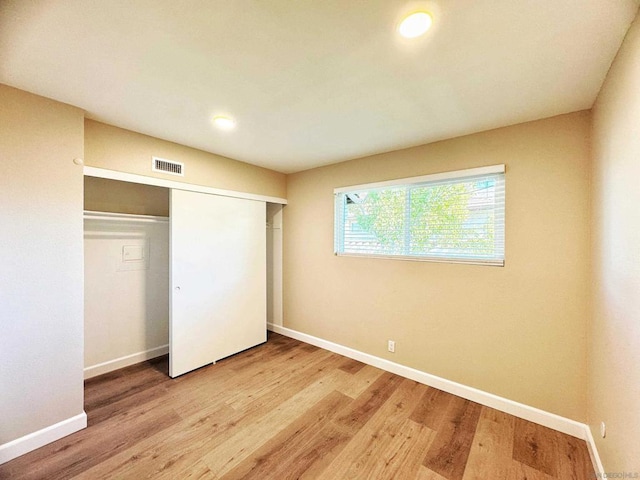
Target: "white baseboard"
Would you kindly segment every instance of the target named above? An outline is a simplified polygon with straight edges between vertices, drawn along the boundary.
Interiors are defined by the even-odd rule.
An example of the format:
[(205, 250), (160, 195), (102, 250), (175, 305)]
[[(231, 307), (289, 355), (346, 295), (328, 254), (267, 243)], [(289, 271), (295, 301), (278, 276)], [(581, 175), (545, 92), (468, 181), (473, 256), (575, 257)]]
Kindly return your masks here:
[(600, 461), (590, 428), (585, 424), (477, 389), (421, 371), (335, 343), (278, 325), (268, 324), (267, 328), (272, 331), (359, 361), (455, 395), (515, 416), (550, 428), (586, 441), (589, 448), (596, 471), (604, 472)]
[(167, 344), (144, 351), (139, 352), (98, 364), (84, 368), (84, 378), (87, 379), (141, 362), (167, 354), (169, 347)]
[(11, 460), (57, 440), (87, 427), (87, 414), (84, 412), (80, 414), (57, 423), (9, 442), (4, 444), (0, 445), (0, 465)]
[(590, 427), (585, 424), (586, 436), (585, 440), (587, 444), (592, 462), (597, 473), (604, 474), (605, 472), (604, 468), (597, 450), (596, 444)]

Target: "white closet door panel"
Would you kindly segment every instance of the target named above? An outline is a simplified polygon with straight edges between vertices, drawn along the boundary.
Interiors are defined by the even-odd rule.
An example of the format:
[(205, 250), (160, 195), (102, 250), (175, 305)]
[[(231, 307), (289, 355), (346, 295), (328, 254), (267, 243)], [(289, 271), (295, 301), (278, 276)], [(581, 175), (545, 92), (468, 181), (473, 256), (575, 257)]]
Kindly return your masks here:
[(170, 351), (170, 376), (177, 376), (266, 341), (266, 206), (265, 202), (175, 190), (171, 191), (171, 282)]

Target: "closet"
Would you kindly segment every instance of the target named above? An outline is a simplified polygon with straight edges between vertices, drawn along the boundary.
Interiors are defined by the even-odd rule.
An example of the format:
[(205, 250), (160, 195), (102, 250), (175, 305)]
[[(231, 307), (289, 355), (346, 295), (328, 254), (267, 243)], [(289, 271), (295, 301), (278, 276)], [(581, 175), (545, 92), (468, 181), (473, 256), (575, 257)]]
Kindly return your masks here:
[(266, 341), (267, 312), (280, 314), (281, 292), (279, 264), (281, 252), (274, 252), (274, 246), (281, 250), (281, 239), (274, 235), (273, 224), (267, 226), (267, 209), (271, 219), (280, 218), (281, 206), (271, 204), (268, 209), (266, 201), (175, 189), (85, 176), (85, 379), (151, 358), (169, 353), (170, 375), (175, 377)]

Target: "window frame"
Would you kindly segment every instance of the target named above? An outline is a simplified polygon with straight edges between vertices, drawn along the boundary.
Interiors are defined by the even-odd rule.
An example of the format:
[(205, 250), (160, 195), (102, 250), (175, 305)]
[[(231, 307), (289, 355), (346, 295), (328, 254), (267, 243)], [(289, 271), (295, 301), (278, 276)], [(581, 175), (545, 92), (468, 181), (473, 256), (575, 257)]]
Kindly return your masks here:
[(506, 219), (503, 218), (503, 232), (502, 259), (483, 259), (437, 256), (393, 254), (360, 253), (340, 251), (340, 244), (344, 245), (344, 215), (343, 206), (338, 200), (350, 193), (354, 194), (365, 191), (381, 190), (386, 188), (401, 187), (410, 187), (439, 181), (471, 178), (486, 175), (503, 175), (503, 188), (505, 195), (503, 206), (506, 210), (506, 169), (504, 164), (495, 165), (459, 170), (371, 183), (334, 188), (334, 255), (342, 257), (358, 257), (384, 259), (416, 261), (442, 263), (452, 263), (497, 266), (505, 266), (506, 234)]

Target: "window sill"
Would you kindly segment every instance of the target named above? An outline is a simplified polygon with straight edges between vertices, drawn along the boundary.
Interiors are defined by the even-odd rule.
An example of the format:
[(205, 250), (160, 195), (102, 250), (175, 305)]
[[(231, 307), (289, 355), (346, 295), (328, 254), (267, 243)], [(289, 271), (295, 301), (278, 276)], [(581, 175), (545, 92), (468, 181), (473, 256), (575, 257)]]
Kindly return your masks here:
[(396, 255), (361, 254), (355, 253), (334, 253), (335, 256), (342, 257), (370, 258), (375, 259), (397, 260), (408, 261), (428, 262), (435, 263), (449, 263), (474, 265), (493, 266), (504, 267), (505, 263), (504, 260), (484, 260), (476, 259), (454, 258), (444, 258), (420, 256)]

